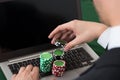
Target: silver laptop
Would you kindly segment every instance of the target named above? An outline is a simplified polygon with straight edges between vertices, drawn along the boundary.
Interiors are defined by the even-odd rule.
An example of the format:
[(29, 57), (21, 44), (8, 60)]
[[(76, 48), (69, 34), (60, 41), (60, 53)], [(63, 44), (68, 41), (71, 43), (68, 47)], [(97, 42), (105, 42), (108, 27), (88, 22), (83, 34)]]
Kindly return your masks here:
[[(9, 2), (6, 0), (2, 0), (2, 2), (0, 2), (2, 5), (1, 9), (3, 13), (4, 14), (0, 14), (4, 16), (1, 17), (5, 17), (5, 20), (7, 20), (7, 27), (6, 25), (0, 30), (2, 30), (0, 35), (2, 40), (2, 46), (9, 48), (11, 51), (5, 53), (1, 53), (0, 56), (0, 66), (7, 80), (11, 80), (10, 79), (12, 75), (13, 74), (18, 72), (21, 66), (28, 66), (26, 65), (31, 64), (34, 66), (39, 66), (39, 54), (45, 51), (51, 52), (56, 49), (59, 48), (55, 46), (50, 44), (49, 45), (50, 41), (47, 37), (50, 32), (58, 25), (69, 21), (75, 19), (81, 19), (81, 13), (80, 0), (32, 0), (9, 0)], [(63, 76), (58, 78), (58, 80), (71, 80), (76, 78), (77, 77), (91, 66), (99, 57), (86, 43), (84, 44), (78, 45), (65, 54), (65, 59), (68, 64), (66, 68), (66, 70)], [(50, 80), (50, 78), (55, 77), (50, 73), (52, 72), (46, 73), (42, 73), (41, 71), (41, 80)], [(6, 14), (8, 15), (3, 15)]]
[[(55, 77), (58, 80), (72, 80), (79, 76), (79, 75), (85, 71), (91, 66), (93, 65), (91, 64), (95, 64), (94, 63), (99, 57), (86, 43), (84, 44), (78, 45), (69, 51), (69, 53), (67, 53), (63, 56), (67, 58), (64, 60), (70, 60), (69, 58), (70, 56), (72, 60), (73, 57), (75, 59), (73, 59), (74, 61), (71, 62), (72, 63), (66, 66), (66, 70), (63, 75), (62, 77), (56, 77), (50, 73), (44, 73), (44, 76), (42, 73), (41, 80), (50, 80), (50, 79)], [(7, 79), (7, 80), (11, 80), (10, 79), (13, 73), (15, 73), (20, 70), (18, 69), (17, 68), (20, 68), (21, 65), (25, 66), (28, 64), (33, 64), (33, 65), (38, 66), (39, 66), (36, 62), (42, 52), (52, 52), (56, 49), (58, 48), (54, 48), (52, 49), (47, 49), (35, 52), (33, 52), (33, 53), (29, 55), (23, 56), (19, 57), (21, 56), (15, 58), (9, 59), (6, 61), (1, 62), (0, 64), (1, 68)], [(27, 52), (31, 51), (32, 52), (31, 50), (28, 51), (28, 49), (33, 49), (32, 48), (34, 47), (30, 48), (19, 50), (12, 53), (20, 53), (24, 52), (28, 53)], [(30, 60), (32, 61), (32, 60), (36, 60), (36, 61), (33, 61), (33, 63), (32, 62), (30, 63), (26, 63), (30, 61)], [(84, 54), (84, 51), (82, 51), (83, 50), (85, 50), (86, 53), (87, 51), (87, 54)], [(79, 56), (73, 55), (77, 53), (78, 55)], [(81, 50), (77, 50), (78, 49), (83, 49)], [(48, 48), (46, 47), (44, 46), (44, 48)], [(78, 52), (74, 52), (74, 51), (78, 51)], [(66, 64), (69, 63), (68, 61)], [(23, 64), (20, 65), (20, 63), (21, 63)], [(16, 68), (17, 69), (14, 69), (12, 68)], [(35, 47), (38, 48), (38, 47), (39, 46)], [(72, 68), (70, 67), (71, 65), (72, 67)], [(76, 61), (76, 63), (74, 62), (75, 61)], [(50, 46), (49, 44), (48, 46)], [(83, 58), (83, 62), (82, 60)], [(69, 57), (68, 56), (69, 54)], [(13, 66), (14, 64), (14, 67)], [(67, 69), (68, 68), (70, 69)]]

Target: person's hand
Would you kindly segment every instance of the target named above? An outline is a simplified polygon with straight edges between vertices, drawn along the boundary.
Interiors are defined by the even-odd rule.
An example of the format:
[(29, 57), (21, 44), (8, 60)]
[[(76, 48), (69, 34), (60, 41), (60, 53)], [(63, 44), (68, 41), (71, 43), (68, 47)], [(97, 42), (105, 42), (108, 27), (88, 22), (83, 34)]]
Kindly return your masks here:
[(96, 10), (98, 13), (101, 21), (105, 24), (110, 25), (108, 26), (113, 26), (120, 25), (120, 8), (119, 10), (120, 4), (120, 0), (93, 0), (93, 2), (95, 6)]
[(12, 80), (39, 80), (39, 68), (37, 67), (33, 67), (32, 65), (28, 65), (25, 69), (25, 67), (21, 67), (18, 73), (19, 74), (14, 74), (11, 79)]
[(86, 42), (89, 42), (99, 37), (100, 35), (107, 27), (106, 25), (99, 23), (86, 21), (74, 20), (72, 21), (71, 21), (67, 23), (60, 25), (55, 29), (52, 31), (48, 37), (48, 38), (52, 39), (51, 43), (54, 44), (56, 40), (64, 40), (68, 42), (65, 47), (64, 50), (66, 51), (75, 46), (76, 45)]

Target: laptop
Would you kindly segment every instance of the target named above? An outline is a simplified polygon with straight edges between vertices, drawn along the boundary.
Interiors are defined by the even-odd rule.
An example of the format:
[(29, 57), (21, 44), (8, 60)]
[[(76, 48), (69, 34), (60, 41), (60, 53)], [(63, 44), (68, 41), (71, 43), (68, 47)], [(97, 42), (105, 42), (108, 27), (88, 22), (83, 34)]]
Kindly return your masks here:
[[(1, 42), (0, 43), (2, 47), (6, 47), (10, 49), (8, 52), (2, 53), (0, 55), (0, 66), (7, 80), (10, 80), (11, 76), (15, 73), (19, 73), (18, 72), (21, 66), (26, 66), (30, 64), (34, 66), (40, 66), (40, 57), (39, 57), (42, 52), (52, 52), (56, 49), (62, 49), (61, 47), (57, 47), (54, 45), (50, 44), (50, 41), (47, 36), (56, 26), (74, 19), (82, 19), (81, 17), (81, 13), (80, 0), (31, 0), (4, 0), (0, 3), (0, 8), (3, 16), (1, 16), (3, 20), (2, 21), (0, 34), (1, 38)], [(64, 75), (61, 77), (57, 77), (56, 76), (57, 80), (72, 80), (79, 76), (82, 73), (92, 66), (94, 63), (99, 57), (86, 42), (85, 44), (77, 45), (69, 51), (65, 53), (64, 58), (66, 62), (66, 69)], [(51, 72), (45, 73), (44, 73), (40, 71), (40, 76), (41, 80), (49, 80), (54, 77), (55, 77)]]

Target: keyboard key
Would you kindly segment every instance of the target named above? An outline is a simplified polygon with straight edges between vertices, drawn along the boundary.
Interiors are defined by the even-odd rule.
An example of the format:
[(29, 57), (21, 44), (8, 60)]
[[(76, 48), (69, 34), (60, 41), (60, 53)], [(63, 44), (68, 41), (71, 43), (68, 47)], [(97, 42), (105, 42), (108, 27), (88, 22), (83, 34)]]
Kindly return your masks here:
[[(89, 65), (90, 65), (93, 63), (90, 61), (94, 59), (82, 48), (75, 48), (77, 49), (69, 50), (67, 53), (66, 51), (64, 55), (64, 59), (66, 62), (66, 71), (71, 70), (82, 67)], [(12, 73), (18, 73), (18, 72), (20, 68), (20, 67), (25, 66), (25, 67), (30, 64), (32, 64), (34, 66), (38, 66), (39, 68), (40, 64), (40, 58), (34, 58), (36, 59), (32, 59), (21, 62), (16, 63), (8, 65), (8, 66), (10, 69)], [(40, 71), (40, 77), (42, 77), (47, 76), (52, 74), (51, 71), (47, 73), (44, 73)]]

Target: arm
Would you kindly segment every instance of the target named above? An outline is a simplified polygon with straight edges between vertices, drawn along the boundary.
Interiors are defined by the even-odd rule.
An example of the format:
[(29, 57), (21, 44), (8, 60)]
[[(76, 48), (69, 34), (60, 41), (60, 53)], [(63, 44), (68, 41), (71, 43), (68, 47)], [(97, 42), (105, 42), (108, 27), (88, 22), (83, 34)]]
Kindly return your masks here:
[(85, 73), (84, 73), (78, 78), (75, 80), (120, 80), (119, 71), (120, 73), (120, 61), (119, 63), (120, 59), (120, 37), (119, 39), (120, 31), (120, 17), (119, 12), (120, 14), (120, 9), (118, 9), (120, 2), (119, 0), (93, 0), (96, 8), (99, 14), (102, 21), (106, 24), (111, 26), (111, 27), (107, 29), (107, 30), (103, 32), (101, 36), (99, 37), (98, 41), (102, 46), (107, 47), (108, 45), (108, 49), (105, 54), (101, 56), (99, 60), (93, 65), (91, 69)]
[(119, 68), (120, 64), (120, 61), (119, 63), (120, 59), (120, 48), (114, 48), (116, 49), (112, 49), (108, 51), (103, 55), (101, 57), (92, 67), (90, 70), (85, 73), (84, 73), (81, 75), (76, 79), (74, 80), (120, 80), (119, 71), (120, 73), (120, 66)]
[(51, 43), (54, 44), (57, 39), (59, 39), (64, 40), (68, 42), (65, 47), (64, 50), (66, 51), (73, 47), (74, 46), (85, 42), (89, 42), (99, 37), (100, 35), (107, 27), (106, 25), (99, 23), (87, 21), (74, 20), (67, 23), (63, 23), (65, 24), (60, 25), (55, 29), (52, 31), (48, 37), (51, 38), (52, 38), (52, 39)]
[[(109, 25), (110, 27), (108, 31), (108, 32), (103, 35), (101, 35), (100, 39), (97, 41), (105, 48), (109, 43), (108, 49), (110, 49), (114, 47), (119, 47), (119, 41), (120, 43), (119, 38), (120, 37), (118, 37), (120, 33), (119, 34), (120, 30), (120, 27), (119, 29), (120, 25), (120, 8), (119, 10), (120, 4), (120, 0), (93, 0), (96, 10), (98, 13), (100, 18), (103, 23)], [(109, 36), (103, 36), (107, 34)], [(105, 38), (106, 37), (108, 38)]]

